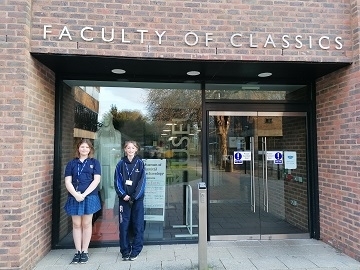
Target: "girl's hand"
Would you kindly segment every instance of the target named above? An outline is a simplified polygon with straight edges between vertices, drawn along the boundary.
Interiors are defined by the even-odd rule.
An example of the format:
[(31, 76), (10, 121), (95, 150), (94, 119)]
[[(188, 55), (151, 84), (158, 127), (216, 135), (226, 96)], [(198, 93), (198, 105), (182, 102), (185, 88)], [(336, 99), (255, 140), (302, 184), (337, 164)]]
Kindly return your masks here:
[(129, 201), (130, 200), (130, 196), (128, 195), (127, 195), (122, 199), (125, 201)]
[(78, 202), (80, 202), (84, 200), (85, 198), (86, 197), (82, 194), (78, 192), (77, 191), (75, 198), (77, 201)]

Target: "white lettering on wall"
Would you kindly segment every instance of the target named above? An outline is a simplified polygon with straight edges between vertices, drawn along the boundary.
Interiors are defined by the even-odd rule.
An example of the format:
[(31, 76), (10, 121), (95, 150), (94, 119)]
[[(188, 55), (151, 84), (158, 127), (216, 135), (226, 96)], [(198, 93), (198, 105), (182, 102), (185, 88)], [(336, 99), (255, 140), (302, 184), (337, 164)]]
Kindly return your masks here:
[(303, 45), (301, 40), (302, 38), (302, 36), (301, 35), (297, 35), (295, 38), (295, 40), (297, 44), (294, 46), (299, 49), (302, 48)]
[(290, 47), (290, 44), (288, 40), (290, 37), (289, 35), (284, 35), (283, 34), (282, 39), (283, 44), (282, 42), (282, 48), (286, 48), (285, 49)]
[[(337, 36), (331, 38), (325, 35), (313, 36), (293, 35), (285, 34), (281, 36), (277, 36), (272, 34), (258, 33), (251, 33), (247, 34), (241, 33), (232, 33), (229, 37), (229, 42), (232, 47), (237, 48), (241, 47), (258, 48), (260, 44), (265, 48), (275, 48), (279, 46), (284, 49), (288, 49), (292, 47), (296, 49), (301, 49), (305, 47), (312, 49), (317, 42), (319, 49), (326, 50), (334, 49), (339, 50), (343, 49), (343, 42), (341, 37)], [(143, 44), (151, 41), (151, 35), (146, 35), (150, 31), (146, 29), (137, 29), (133, 30), (133, 33), (140, 33), (139, 38), (135, 38), (129, 39), (129, 30), (124, 28), (116, 30), (116, 28), (107, 29), (108, 34), (106, 36), (106, 31), (104, 27), (97, 30), (93, 27), (89, 26), (85, 26), (79, 30), (72, 30), (72, 35), (68, 27), (64, 25), (57, 36), (51, 24), (47, 24), (43, 26), (43, 31), (42, 35), (44, 40), (49, 38), (56, 37), (60, 40), (66, 38), (71, 41), (76, 36), (86, 42), (93, 42), (96, 37), (101, 39), (101, 41), (109, 43), (118, 40), (122, 43), (136, 43)], [(209, 47), (214, 40), (216, 43), (216, 37), (212, 32), (207, 32), (199, 34), (193, 31), (190, 31), (184, 34), (184, 43), (188, 46), (202, 46)], [(166, 31), (162, 31), (154, 30), (158, 44), (162, 45), (165, 38)]]
[(66, 36), (70, 39), (68, 40), (72, 40), (72, 38), (68, 29), (67, 26), (64, 26), (59, 36), (59, 40), (62, 40), (63, 36)]
[(112, 42), (114, 39), (114, 35), (115, 37), (114, 32), (115, 32), (113, 27), (111, 30), (111, 37), (110, 39), (106, 39), (105, 36), (105, 28), (102, 28), (102, 40), (106, 42)]
[(237, 37), (242, 37), (242, 34), (240, 34), (236, 33), (238, 34), (233, 34), (230, 39), (230, 42), (233, 47), (241, 47), (242, 45), (241, 43), (237, 44), (236, 42), (235, 44), (234, 38)]
[[(195, 34), (197, 33), (192, 32), (188, 32), (185, 36), (184, 38), (185, 42), (188, 46), (194, 46), (198, 43), (199, 39), (199, 37)], [(194, 38), (194, 41), (192, 43), (188, 41), (188, 37), (191, 36), (195, 37)]]
[(209, 37), (213, 35), (213, 33), (206, 33), (206, 41), (205, 46), (208, 47), (209, 46), (208, 42), (213, 40), (213, 39)]
[(125, 40), (125, 29), (122, 29), (122, 43), (130, 43), (130, 41), (129, 40)]
[(159, 39), (158, 40), (158, 44), (161, 45), (162, 43), (162, 38), (166, 31), (163, 31), (162, 34), (158, 34), (160, 33), (157, 31), (155, 31), (155, 32)]
[(340, 37), (336, 37), (335, 39), (335, 43), (338, 45), (335, 47), (338, 51), (339, 50), (343, 48), (343, 44), (341, 43), (341, 39), (343, 38)]
[(81, 33), (80, 34), (81, 38), (85, 41), (91, 41), (94, 39), (92, 38), (86, 38), (84, 34), (85, 31), (90, 30), (88, 31), (93, 31), (93, 28), (91, 27), (85, 27), (81, 29)]
[[(319, 44), (320, 48), (325, 49), (325, 50), (330, 48), (329, 43), (330, 45), (329, 37), (325, 36), (322, 36), (319, 40)], [(323, 40), (325, 40), (325, 38), (328, 42), (327, 41), (328, 45), (326, 46), (323, 45)]]
[(259, 46), (257, 44), (253, 44), (253, 34), (250, 34), (250, 38), (249, 42), (250, 44), (250, 48), (256, 48)]
[(143, 44), (144, 42), (144, 33), (147, 33), (149, 31), (147, 30), (137, 30), (135, 31), (140, 32), (140, 44)]
[(273, 40), (271, 35), (269, 34), (264, 45), (264, 48), (266, 48), (269, 43), (275, 48), (276, 46), (274, 40)]
[(51, 25), (44, 25), (43, 30), (43, 39), (45, 40), (47, 37), (48, 32), (49, 34), (53, 32), (49, 30), (47, 30), (47, 28), (51, 28), (53, 26)]

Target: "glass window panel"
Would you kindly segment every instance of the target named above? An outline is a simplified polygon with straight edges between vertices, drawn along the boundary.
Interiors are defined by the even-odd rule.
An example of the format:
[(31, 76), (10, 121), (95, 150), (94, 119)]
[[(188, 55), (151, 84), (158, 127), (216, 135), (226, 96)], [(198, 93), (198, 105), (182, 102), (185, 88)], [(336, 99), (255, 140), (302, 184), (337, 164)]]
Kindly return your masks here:
[[(186, 239), (193, 240), (197, 238), (197, 207), (192, 207), (197, 201), (197, 184), (202, 181), (202, 167), (200, 154), (202, 120), (200, 84), (188, 84), (130, 83), (124, 82), (115, 84), (87, 82), (66, 81), (68, 92), (64, 93), (62, 118), (67, 120), (62, 123), (63, 136), (69, 139), (62, 142), (63, 153), (68, 153), (62, 156), (62, 172), (67, 161), (73, 158), (74, 146), (80, 138), (90, 138), (94, 144), (95, 150), (95, 157), (99, 160), (102, 167), (102, 176), (100, 186), (100, 192), (103, 205), (102, 211), (94, 215), (91, 244), (104, 245), (112, 242), (117, 243), (119, 239), (118, 222), (118, 199), (114, 190), (113, 177), (116, 164), (124, 156), (123, 145), (126, 140), (136, 140), (140, 145), (140, 155), (146, 164), (147, 176), (147, 183), (145, 205), (145, 217), (146, 221), (145, 242), (158, 241), (170, 241), (174, 242)], [(72, 235), (71, 220), (62, 209), (60, 227), (62, 231), (60, 235), (60, 246), (73, 244)], [(67, 192), (62, 182), (62, 205), (66, 199)], [(75, 112), (70, 115), (69, 111)]]
[(309, 100), (309, 92), (307, 89), (306, 85), (273, 85), (269, 84), (265, 85), (255, 84), (206, 84), (205, 98), (208, 100), (230, 100), (228, 99), (237, 100), (273, 100), (277, 101), (286, 100)]

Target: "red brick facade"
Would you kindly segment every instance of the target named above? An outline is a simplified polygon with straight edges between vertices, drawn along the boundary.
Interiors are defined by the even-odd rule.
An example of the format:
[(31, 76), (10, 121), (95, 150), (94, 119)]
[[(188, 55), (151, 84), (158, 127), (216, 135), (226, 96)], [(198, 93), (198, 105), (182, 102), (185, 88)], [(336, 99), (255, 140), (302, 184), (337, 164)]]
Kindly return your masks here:
[[(359, 35), (358, 31), (353, 31), (352, 50), (353, 55), (352, 66), (325, 76), (317, 82), (317, 115), (319, 178), (320, 204), (320, 215), (321, 239), (356, 259), (360, 261), (360, 185), (359, 181), (360, 173), (360, 128), (359, 121), (360, 117), (359, 62)], [(354, 30), (359, 27), (359, 7), (356, 1), (351, 1), (351, 24)]]
[(0, 127), (0, 191), (1, 197), (0, 240), (0, 269), (29, 269), (49, 251), (51, 241), (52, 193), (54, 133), (54, 74), (48, 69), (36, 61), (30, 56), (31, 14), (32, 1), (1, 1), (0, 6), (1, 59), (0, 86), (0, 116), (1, 120)]
[[(335, 62), (339, 61), (348, 62), (352, 60), (351, 42), (350, 15), (351, 6), (343, 3), (308, 1), (301, 2), (295, 1), (282, 1), (265, 3), (261, 1), (253, 1), (248, 4), (237, 1), (163, 1), (142, 0), (110, 1), (64, 2), (35, 1), (33, 8), (31, 52), (141, 57), (192, 59), (222, 59), (280, 61), (324, 61)], [(317, 39), (323, 35), (329, 35), (332, 41), (336, 36), (341, 36), (344, 43), (344, 48), (338, 51), (334, 51), (335, 42), (331, 41), (330, 50), (321, 50), (316, 44)], [(303, 49), (296, 49), (294, 45), (284, 51), (279, 44), (284, 33), (290, 35), (292, 40), (298, 35), (302, 35), (304, 39)], [(195, 46), (185, 46), (184, 37), (190, 30), (199, 36), (199, 43)], [(230, 45), (229, 38), (234, 33), (241, 33), (243, 46), (235, 48)], [(272, 33), (277, 48), (263, 47), (269, 33)], [(104, 42), (101, 38), (101, 28), (105, 28), (105, 39), (110, 39), (111, 29), (115, 29), (113, 42)], [(257, 33), (252, 42), (258, 44), (258, 48), (248, 48), (250, 33)], [(85, 39), (94, 39), (88, 42), (81, 38), (81, 30), (85, 27), (93, 27), (92, 31), (88, 30), (84, 31)], [(205, 47), (205, 33), (212, 33), (212, 41), (209, 41), (209, 46)], [(161, 32), (166, 31), (159, 46), (156, 31)], [(312, 36), (313, 49), (305, 45), (308, 41), (308, 36)], [(44, 41), (44, 25), (52, 25), (46, 30), (52, 32), (47, 34)], [(65, 25), (68, 31), (62, 34), (70, 34), (59, 40), (63, 30)], [(140, 30), (145, 30), (142, 44)], [(193, 42), (194, 38), (190, 35), (189, 42)]]
[(360, 93), (358, 80), (360, 76), (358, 69), (358, 59), (356, 59), (352, 68), (336, 72), (319, 80), (317, 87), (317, 110), (318, 144), (319, 178), (321, 239), (358, 260), (360, 260), (360, 233), (359, 229), (360, 223), (360, 185), (359, 181), (360, 171), (360, 160), (359, 156), (360, 152), (359, 146), (360, 142), (360, 127), (359, 123), (360, 111)]
[[(30, 52), (65, 54), (164, 58), (177, 59), (213, 59), (267, 61), (353, 62), (352, 66), (321, 78), (317, 83), (317, 110), (321, 239), (358, 260), (360, 252), (360, 202), (359, 119), (360, 115), (359, 64), (358, 1), (352, 1), (252, 1), (247, 4), (242, 1), (204, 0), (200, 1), (152, 0), (61, 1), (29, 0), (13, 1), (5, 0), (0, 3), (0, 136), (0, 192), (1, 196), (0, 241), (0, 269), (31, 269), (51, 248), (52, 195), (55, 100), (55, 74), (31, 57)], [(313, 48), (305, 45), (299, 50), (293, 44), (287, 49), (281, 49), (281, 37), (287, 33), (292, 41), (296, 35), (303, 35), (307, 43), (313, 37)], [(184, 44), (184, 36), (191, 30), (199, 36), (199, 44), (194, 46)], [(242, 34), (243, 47), (230, 46), (229, 38), (233, 32)], [(322, 34), (330, 37), (330, 49), (320, 49), (316, 41)], [(101, 27), (106, 29), (106, 38), (110, 37), (111, 29), (114, 28), (114, 40), (108, 43), (101, 39)], [(249, 48), (249, 35), (255, 31), (258, 48)], [(344, 47), (336, 51), (334, 39), (341, 36)], [(270, 32), (276, 46), (263, 47)], [(212, 40), (206, 47), (205, 38), (206, 33), (212, 33)], [(50, 31), (44, 40), (44, 25), (51, 25)], [(65, 25), (70, 33), (63, 32), (63, 38), (58, 40)], [(95, 38), (91, 41), (85, 41), (81, 36), (81, 28), (86, 39)], [(158, 35), (166, 31), (160, 45)], [(149, 31), (143, 34), (143, 44), (141, 38), (141, 30)], [(194, 36), (189, 36), (189, 42), (194, 42)], [(82, 29), (91, 26), (93, 31)]]

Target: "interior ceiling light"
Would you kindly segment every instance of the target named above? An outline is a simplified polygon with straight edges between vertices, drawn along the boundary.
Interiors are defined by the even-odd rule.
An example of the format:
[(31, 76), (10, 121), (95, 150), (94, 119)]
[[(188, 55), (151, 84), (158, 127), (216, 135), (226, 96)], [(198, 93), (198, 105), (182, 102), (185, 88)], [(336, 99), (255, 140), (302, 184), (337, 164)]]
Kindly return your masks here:
[(192, 76), (197, 76), (201, 73), (198, 71), (189, 71), (188, 70), (187, 75)]
[(122, 69), (114, 69), (113, 68), (112, 73), (117, 74), (122, 74), (126, 73), (126, 71)]
[(259, 74), (258, 73), (258, 77), (267, 77), (272, 76), (272, 73), (270, 72), (264, 72)]

